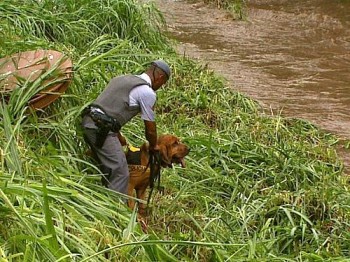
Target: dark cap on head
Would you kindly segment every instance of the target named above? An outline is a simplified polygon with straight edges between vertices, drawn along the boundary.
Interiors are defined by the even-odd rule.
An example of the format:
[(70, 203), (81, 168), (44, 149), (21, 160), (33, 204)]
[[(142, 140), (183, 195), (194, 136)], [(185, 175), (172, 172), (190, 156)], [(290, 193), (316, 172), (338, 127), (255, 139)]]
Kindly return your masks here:
[(169, 79), (171, 74), (171, 70), (169, 66), (165, 61), (161, 60), (156, 60), (152, 62), (152, 66), (153, 65), (159, 68), (167, 75), (168, 79)]

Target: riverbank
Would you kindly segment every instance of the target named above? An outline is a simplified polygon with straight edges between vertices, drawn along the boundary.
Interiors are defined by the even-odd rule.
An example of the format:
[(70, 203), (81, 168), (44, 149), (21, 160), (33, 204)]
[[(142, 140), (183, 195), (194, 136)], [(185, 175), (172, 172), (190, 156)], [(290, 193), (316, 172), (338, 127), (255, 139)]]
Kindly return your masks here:
[[(342, 261), (350, 255), (350, 233), (348, 229), (350, 197), (347, 178), (343, 174), (334, 149), (335, 137), (323, 132), (306, 121), (262, 114), (254, 101), (240, 92), (235, 92), (215, 72), (183, 56), (178, 56), (159, 29), (162, 24), (153, 5), (136, 1), (91, 0), (55, 2), (51, 0), (34, 1), (4, 0), (0, 2), (0, 30), (3, 36), (0, 40), (0, 58), (18, 51), (49, 48), (65, 53), (74, 61), (74, 78), (64, 95), (40, 112), (28, 112), (27, 105), (32, 93), (44, 85), (45, 81), (20, 81), (20, 88), (14, 89), (8, 101), (0, 103), (0, 151), (1, 155), (0, 198), (0, 258), (6, 261), (140, 261), (255, 261)], [(153, 193), (145, 220), (149, 229), (144, 232), (137, 218), (137, 210), (130, 210), (123, 200), (128, 197), (101, 185), (101, 177), (105, 175), (86, 153), (87, 147), (80, 129), (82, 109), (95, 100), (114, 76), (141, 72), (150, 62), (160, 58), (167, 60), (173, 72), (169, 82), (157, 92), (156, 120), (158, 134), (176, 134), (191, 150), (186, 159), (186, 169), (175, 166), (162, 169), (161, 180), (162, 194)], [(145, 142), (143, 120), (138, 116), (120, 130), (131, 145), (138, 146)]]
[[(281, 114), (286, 117), (301, 118), (310, 121), (321, 128), (338, 136), (341, 142), (339, 146), (338, 152), (348, 170), (350, 166), (350, 157), (349, 150), (344, 147), (350, 138), (350, 117), (347, 110), (350, 105), (350, 92), (348, 86), (350, 79), (350, 62), (349, 47), (344, 41), (350, 37), (349, 24), (345, 13), (339, 13), (336, 8), (326, 8), (329, 3), (323, 1), (315, 9), (311, 9), (312, 2), (278, 5), (276, 1), (268, 5), (261, 1), (248, 1), (248, 18), (244, 21), (232, 20), (231, 16), (225, 11), (216, 9), (199, 2), (175, 1), (168, 0), (155, 2), (163, 13), (167, 22), (170, 36), (178, 42), (177, 49), (178, 53), (186, 55), (201, 62), (225, 77), (233, 88), (258, 101), (268, 113)], [(333, 12), (328, 14), (324, 12)]]

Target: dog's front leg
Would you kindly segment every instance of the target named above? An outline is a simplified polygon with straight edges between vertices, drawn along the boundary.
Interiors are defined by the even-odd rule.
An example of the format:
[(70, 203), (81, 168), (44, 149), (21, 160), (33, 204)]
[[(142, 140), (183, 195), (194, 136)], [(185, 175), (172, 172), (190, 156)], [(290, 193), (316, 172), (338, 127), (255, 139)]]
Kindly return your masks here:
[[(135, 201), (133, 199), (129, 198), (128, 201), (128, 207), (132, 210), (133, 210), (135, 205)], [(129, 196), (133, 196), (134, 189), (132, 185), (131, 186), (129, 182), (128, 190), (128, 194)]]
[[(147, 189), (145, 186), (144, 188), (136, 190), (136, 194), (138, 199), (145, 200), (146, 189)], [(146, 206), (145, 204), (140, 202), (139, 205), (139, 213), (141, 216), (145, 216), (146, 212)]]

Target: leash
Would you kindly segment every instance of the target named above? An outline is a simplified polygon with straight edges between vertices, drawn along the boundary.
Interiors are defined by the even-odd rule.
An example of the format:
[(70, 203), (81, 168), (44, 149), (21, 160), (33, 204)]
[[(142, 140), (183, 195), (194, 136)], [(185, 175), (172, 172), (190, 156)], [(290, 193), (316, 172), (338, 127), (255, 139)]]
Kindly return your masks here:
[[(135, 159), (128, 159), (128, 163), (133, 163), (128, 167), (132, 169), (130, 170), (135, 170), (142, 171), (142, 174), (147, 171), (148, 168), (150, 168), (150, 192), (148, 196), (147, 205), (148, 206), (150, 202), (153, 192), (155, 183), (158, 182), (158, 189), (159, 191), (161, 187), (160, 185), (161, 163), (161, 159), (160, 154), (158, 151), (154, 153), (149, 152), (149, 160), (146, 166), (144, 166), (140, 165), (138, 161), (135, 161)], [(128, 145), (128, 149), (133, 153), (140, 153), (140, 149), (134, 147), (130, 145)], [(141, 161), (140, 159), (137, 160)]]
[(150, 167), (150, 191), (147, 202), (147, 206), (148, 206), (154, 189), (154, 185), (157, 180), (158, 182), (158, 190), (160, 190), (160, 187), (161, 161), (159, 152), (155, 152), (157, 153), (150, 153), (149, 161), (146, 168)]

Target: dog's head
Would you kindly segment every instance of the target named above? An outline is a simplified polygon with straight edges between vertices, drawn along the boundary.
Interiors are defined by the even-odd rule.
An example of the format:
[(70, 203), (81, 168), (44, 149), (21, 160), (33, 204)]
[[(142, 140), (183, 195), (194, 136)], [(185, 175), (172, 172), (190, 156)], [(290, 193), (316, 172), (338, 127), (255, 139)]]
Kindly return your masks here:
[(157, 143), (159, 150), (161, 158), (161, 162), (162, 167), (172, 167), (172, 164), (176, 163), (177, 164), (181, 164), (182, 167), (185, 167), (185, 163), (184, 159), (187, 154), (188, 156), (189, 150), (188, 146), (181, 142), (179, 138), (174, 135), (166, 134), (167, 135), (163, 135), (159, 136)]

